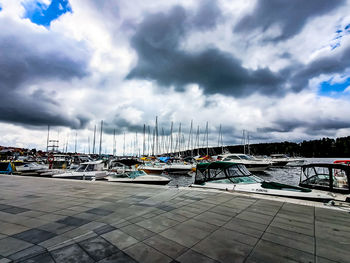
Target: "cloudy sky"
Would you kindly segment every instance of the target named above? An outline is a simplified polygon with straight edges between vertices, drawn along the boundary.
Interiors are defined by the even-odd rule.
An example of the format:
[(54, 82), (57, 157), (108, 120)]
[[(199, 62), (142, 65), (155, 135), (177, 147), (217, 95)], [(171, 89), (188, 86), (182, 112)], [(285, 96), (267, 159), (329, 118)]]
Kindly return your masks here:
[(135, 132), (139, 133), (139, 143), (144, 124), (152, 128), (158, 115), (159, 133), (168, 133), (172, 121), (177, 132), (180, 122), (187, 141), (191, 120), (195, 131), (199, 125), (202, 139), (205, 126), (209, 121), (210, 145), (217, 146), (219, 128), (222, 124), (224, 144), (241, 143), (243, 129), (249, 131), (251, 142), (284, 141), (299, 141), (324, 137), (350, 136), (350, 2), (346, 0), (252, 0), (151, 1), (79, 0), (0, 0), (0, 89), (1, 93), (0, 114), (0, 145), (26, 147), (42, 149), (46, 147), (47, 125), (51, 127), (51, 139), (60, 139), (60, 149), (68, 142), (68, 150), (73, 150), (76, 133), (79, 151), (88, 151), (88, 140), (92, 141), (94, 127), (104, 120), (103, 152), (112, 152), (113, 130), (117, 132), (117, 152), (121, 153), (124, 131), (128, 147), (135, 139)]

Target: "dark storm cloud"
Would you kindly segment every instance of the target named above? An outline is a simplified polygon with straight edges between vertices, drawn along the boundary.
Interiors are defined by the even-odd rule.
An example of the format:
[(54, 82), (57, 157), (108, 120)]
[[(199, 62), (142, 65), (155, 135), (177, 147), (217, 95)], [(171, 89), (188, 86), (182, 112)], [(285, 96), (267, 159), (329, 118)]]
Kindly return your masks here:
[(305, 129), (306, 133), (312, 135), (317, 134), (317, 132), (328, 130), (336, 130), (346, 128), (350, 128), (350, 120), (335, 118), (329, 118), (323, 117), (319, 118), (304, 120), (294, 120), (288, 119), (290, 120), (283, 119), (275, 120), (273, 123), (273, 127), (269, 127), (258, 129), (258, 132), (264, 132), (262, 133), (271, 132), (291, 132), (298, 128), (302, 128)]
[(138, 54), (138, 63), (130, 72), (127, 77), (129, 79), (136, 78), (154, 80), (161, 86), (169, 86), (173, 85), (178, 89), (182, 89), (184, 85), (196, 83), (200, 85), (207, 94), (220, 93), (238, 96), (244, 96), (256, 92), (276, 95), (282, 91), (279, 87), (283, 82), (282, 77), (266, 68), (260, 68), (256, 70), (250, 70), (243, 67), (242, 62), (230, 54), (215, 48), (209, 48), (203, 51), (190, 53), (180, 49), (179, 45), (189, 31), (193, 29), (192, 20), (184, 8), (180, 7), (175, 7), (166, 14), (159, 13), (148, 16), (140, 25), (136, 33), (131, 40), (131, 44)]
[(265, 32), (273, 26), (279, 26), (281, 31), (279, 35), (275, 37), (265, 40), (278, 41), (287, 39), (299, 33), (302, 29), (309, 19), (326, 14), (330, 12), (344, 4), (346, 0), (291, 0), (258, 0), (256, 5), (252, 13), (245, 16), (234, 26), (234, 32), (239, 33), (245, 33), (259, 28), (263, 32)]
[(218, 23), (222, 18), (222, 13), (217, 1), (209, 0), (204, 0), (206, 1), (201, 1), (201, 4), (198, 9), (196, 13), (192, 18), (192, 22), (195, 27), (199, 29), (204, 30), (215, 28)]
[[(89, 57), (82, 44), (52, 35), (49, 31), (34, 32), (31, 28), (26, 28), (8, 19), (2, 18), (0, 22), (0, 87), (2, 100), (0, 106), (0, 121), (28, 125), (55, 125), (68, 126), (74, 128), (79, 128), (84, 126), (87, 122), (86, 117), (80, 116), (70, 116), (55, 98), (55, 92), (48, 91), (41, 85), (42, 81), (55, 80), (69, 81), (73, 78), (81, 78), (87, 75), (87, 61)], [(36, 88), (28, 89), (29, 85), (35, 85)], [(59, 89), (64, 90), (64, 87)]]
[(290, 82), (293, 90), (296, 91), (300, 91), (308, 86), (308, 81), (313, 78), (319, 76), (323, 74), (327, 75), (334, 74), (342, 73), (350, 67), (350, 44), (349, 46), (337, 51), (332, 51), (332, 53), (327, 56), (320, 57), (311, 62), (300, 69), (295, 71), (291, 76)]

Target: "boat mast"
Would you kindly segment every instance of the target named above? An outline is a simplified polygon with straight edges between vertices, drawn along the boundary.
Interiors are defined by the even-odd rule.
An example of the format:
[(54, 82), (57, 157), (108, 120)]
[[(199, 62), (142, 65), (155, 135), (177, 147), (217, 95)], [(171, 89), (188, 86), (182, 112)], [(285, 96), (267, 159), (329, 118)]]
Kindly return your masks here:
[(73, 152), (77, 153), (77, 132), (76, 130), (75, 137), (75, 149), (74, 147), (75, 151)]
[(88, 154), (92, 153), (90, 151), (90, 136), (88, 136)]
[(190, 130), (189, 134), (188, 145), (187, 149), (188, 147), (188, 150), (191, 150), (191, 156), (193, 155), (192, 152), (193, 152), (192, 149), (191, 145), (192, 139), (192, 132), (193, 124), (193, 120), (191, 120)]
[(172, 153), (173, 149), (173, 121), (171, 122), (170, 137), (170, 153)]
[(100, 156), (102, 152), (102, 139), (103, 125), (103, 120), (101, 120), (101, 124), (100, 137), (99, 153)]
[(125, 131), (123, 135), (124, 135), (123, 138), (124, 136), (123, 145), (123, 156), (125, 156)]
[(47, 138), (47, 143), (46, 152), (48, 152), (49, 144), (49, 135), (50, 129), (50, 125), (48, 125), (48, 129)]
[(95, 146), (96, 132), (96, 125), (95, 123), (94, 129), (93, 144), (93, 154), (95, 154)]
[(146, 134), (145, 136), (146, 130), (146, 126), (144, 123), (143, 130), (143, 156), (145, 156), (145, 138)]
[(206, 127), (206, 134), (207, 148), (206, 154), (208, 157), (209, 153), (209, 145), (208, 141), (209, 133), (208, 122), (207, 120)]
[(148, 124), (148, 141), (147, 145), (148, 151), (148, 156), (150, 156), (150, 152), (151, 148), (150, 146), (151, 142), (151, 134), (150, 127)]
[(155, 128), (156, 143), (155, 146), (155, 154), (158, 155), (159, 153), (159, 145), (158, 130), (158, 118), (156, 115)]
[(199, 155), (199, 133), (200, 135), (199, 124), (197, 127), (196, 140), (195, 138), (196, 142), (195, 140), (195, 146), (197, 146), (197, 155)]

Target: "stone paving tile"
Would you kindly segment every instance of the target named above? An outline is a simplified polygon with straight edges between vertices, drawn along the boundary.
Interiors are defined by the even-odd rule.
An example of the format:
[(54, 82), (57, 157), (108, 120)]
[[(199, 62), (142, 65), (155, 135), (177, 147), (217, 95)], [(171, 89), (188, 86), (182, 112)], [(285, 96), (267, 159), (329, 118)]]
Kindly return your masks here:
[(136, 261), (123, 251), (119, 251), (118, 253), (114, 254), (113, 255), (99, 261), (97, 262), (100, 263), (137, 263), (137, 261)]
[(18, 214), (29, 211), (29, 209), (18, 207), (9, 207), (11, 208), (3, 209), (2, 212), (14, 214)]
[(95, 237), (97, 238), (88, 239), (81, 242), (79, 244), (89, 255), (92, 258), (96, 261), (97, 261), (101, 260), (118, 252), (119, 252), (119, 249), (118, 249), (104, 239), (100, 237)]
[(39, 226), (38, 228), (43, 230), (57, 234), (61, 234), (68, 231), (73, 229), (75, 228), (74, 226), (70, 226), (65, 224), (61, 224), (56, 222), (52, 222), (45, 225)]
[(0, 204), (0, 210), (3, 210), (12, 208), (13, 206), (5, 204)]
[(51, 251), (51, 254), (54, 259), (56, 263), (77, 262), (83, 262), (90, 263), (95, 262), (85, 251), (76, 244), (74, 244), (55, 250)]
[(57, 214), (51, 213), (46, 213), (36, 218), (47, 221), (52, 222), (66, 218), (64, 217), (66, 216)]
[(232, 217), (207, 211), (193, 218), (196, 220), (203, 222), (209, 223), (217, 226), (221, 226), (227, 223)]
[(108, 225), (104, 225), (93, 230), (97, 235), (102, 235), (106, 233), (110, 232), (116, 229), (117, 228), (110, 225), (106, 224)]
[(162, 236), (189, 248), (207, 236), (219, 227), (213, 225), (193, 220), (188, 221), (184, 222), (173, 227), (159, 234)]
[(156, 234), (156, 233), (134, 224), (130, 225), (128, 225), (124, 227), (120, 228), (120, 230), (129, 235), (135, 238), (140, 241), (142, 241)]
[(350, 240), (350, 236), (348, 242), (344, 243), (335, 243), (327, 239), (316, 239), (316, 255), (324, 258), (338, 262), (349, 262), (350, 254), (349, 248)]
[(307, 235), (295, 232), (272, 226), (270, 226), (266, 229), (266, 233), (269, 233), (273, 234), (287, 238), (291, 238), (292, 239), (308, 246), (314, 246), (315, 244), (315, 240), (314, 236)]
[(163, 231), (179, 223), (179, 222), (163, 216), (161, 214), (160, 216), (154, 217), (153, 218), (144, 220), (140, 222), (136, 223), (137, 225), (147, 229), (153, 232), (158, 233)]
[(268, 226), (265, 224), (258, 223), (246, 220), (244, 219), (234, 218), (232, 219), (223, 227), (231, 229), (234, 226), (238, 225), (256, 230), (265, 231)]
[(149, 246), (141, 242), (130, 247), (123, 251), (126, 253), (137, 261), (145, 263), (167, 263), (172, 261), (172, 259), (164, 254), (163, 254)]
[(215, 260), (207, 257), (190, 249), (175, 260), (178, 262), (183, 263), (191, 263), (195, 262), (206, 263), (217, 263), (219, 262)]
[(181, 255), (182, 254), (187, 250), (187, 248), (181, 245), (162, 236), (158, 235), (148, 238), (142, 242), (148, 245), (170, 257), (174, 259)]
[(262, 224), (269, 225), (271, 221), (272, 221), (274, 217), (269, 215), (266, 215), (258, 213), (246, 211), (244, 211), (242, 212), (235, 217), (237, 218), (253, 222)]
[(293, 239), (294, 235), (287, 237), (282, 236), (270, 233), (265, 233), (262, 237), (263, 240), (271, 241), (272, 242), (285, 246), (295, 249), (296, 249), (309, 253), (314, 254), (314, 249), (315, 247), (314, 242), (303, 242), (299, 239), (300, 240)]
[(50, 254), (46, 252), (46, 253), (41, 254), (31, 258), (27, 259), (23, 261), (20, 262), (23, 263), (55, 263)]
[(117, 229), (117, 230), (112, 231), (102, 235), (101, 236), (119, 249), (122, 250), (126, 248), (139, 242), (138, 240), (131, 236)]
[(21, 215), (21, 216), (28, 217), (36, 218), (45, 214), (45, 212), (40, 211), (28, 210), (30, 211), (23, 212)]
[(236, 213), (232, 210), (232, 208), (224, 206), (217, 206), (212, 208), (208, 211), (215, 213), (220, 214), (227, 216), (232, 217), (238, 214)]
[(85, 219), (74, 217), (69, 216), (62, 219), (55, 221), (58, 223), (65, 224), (71, 226), (81, 226), (90, 222), (90, 221)]
[(95, 208), (85, 211), (85, 213), (89, 213), (102, 216), (106, 216), (114, 212), (112, 211), (111, 211), (104, 209), (98, 208)]
[(29, 229), (28, 227), (23, 226), (19, 225), (0, 221), (0, 233), (6, 235), (11, 235), (19, 233)]
[(316, 257), (316, 262), (319, 263), (336, 263), (336, 261), (334, 261), (324, 258), (320, 257)]
[(260, 240), (257, 245), (253, 252), (249, 258), (251, 262), (290, 262), (314, 262), (314, 256), (315, 255), (308, 253), (295, 249), (284, 246), (268, 241), (264, 240)]
[(7, 237), (7, 235), (1, 234), (0, 235), (0, 239), (2, 239), (6, 237)]
[(34, 245), (30, 243), (11, 237), (7, 237), (5, 238), (0, 240), (0, 254), (2, 257), (6, 257), (24, 249), (28, 248), (29, 247)]
[(33, 228), (33, 229), (28, 230), (17, 234), (12, 236), (13, 237), (19, 239), (36, 244), (40, 243), (53, 237), (57, 235), (56, 234), (44, 230), (38, 229)]
[(239, 262), (239, 261), (243, 262), (245, 258), (249, 255), (254, 246), (259, 239), (252, 237), (239, 233), (233, 231), (227, 230), (221, 228), (213, 233), (209, 236), (195, 245), (192, 249), (204, 255), (219, 261), (222, 262), (233, 262), (231, 261)]
[(274, 221), (269, 225), (272, 226), (276, 227), (293, 232), (299, 233), (301, 234), (305, 234), (310, 236), (314, 236), (314, 227), (310, 227), (308, 228), (304, 226), (305, 227), (300, 227), (287, 223), (283, 223)]
[(18, 261), (23, 261), (25, 260), (33, 257), (46, 252), (46, 249), (40, 246), (36, 245), (32, 246), (8, 256), (11, 260)]
[(70, 244), (73, 244), (74, 242), (71, 238), (63, 236), (64, 235), (59, 235), (44, 241), (38, 244), (39, 245), (45, 248), (50, 251), (53, 250), (66, 246)]

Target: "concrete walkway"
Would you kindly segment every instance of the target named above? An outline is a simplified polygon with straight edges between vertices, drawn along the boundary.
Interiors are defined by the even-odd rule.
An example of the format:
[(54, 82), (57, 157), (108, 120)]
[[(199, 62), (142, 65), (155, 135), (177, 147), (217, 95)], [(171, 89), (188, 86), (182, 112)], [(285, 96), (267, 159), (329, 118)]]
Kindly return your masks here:
[(0, 176), (0, 263), (9, 262), (150, 262), (323, 262), (350, 262), (350, 213), (323, 208), (255, 198), (237, 194), (156, 187), (99, 182), (73, 181), (43, 178), (12, 176)]

